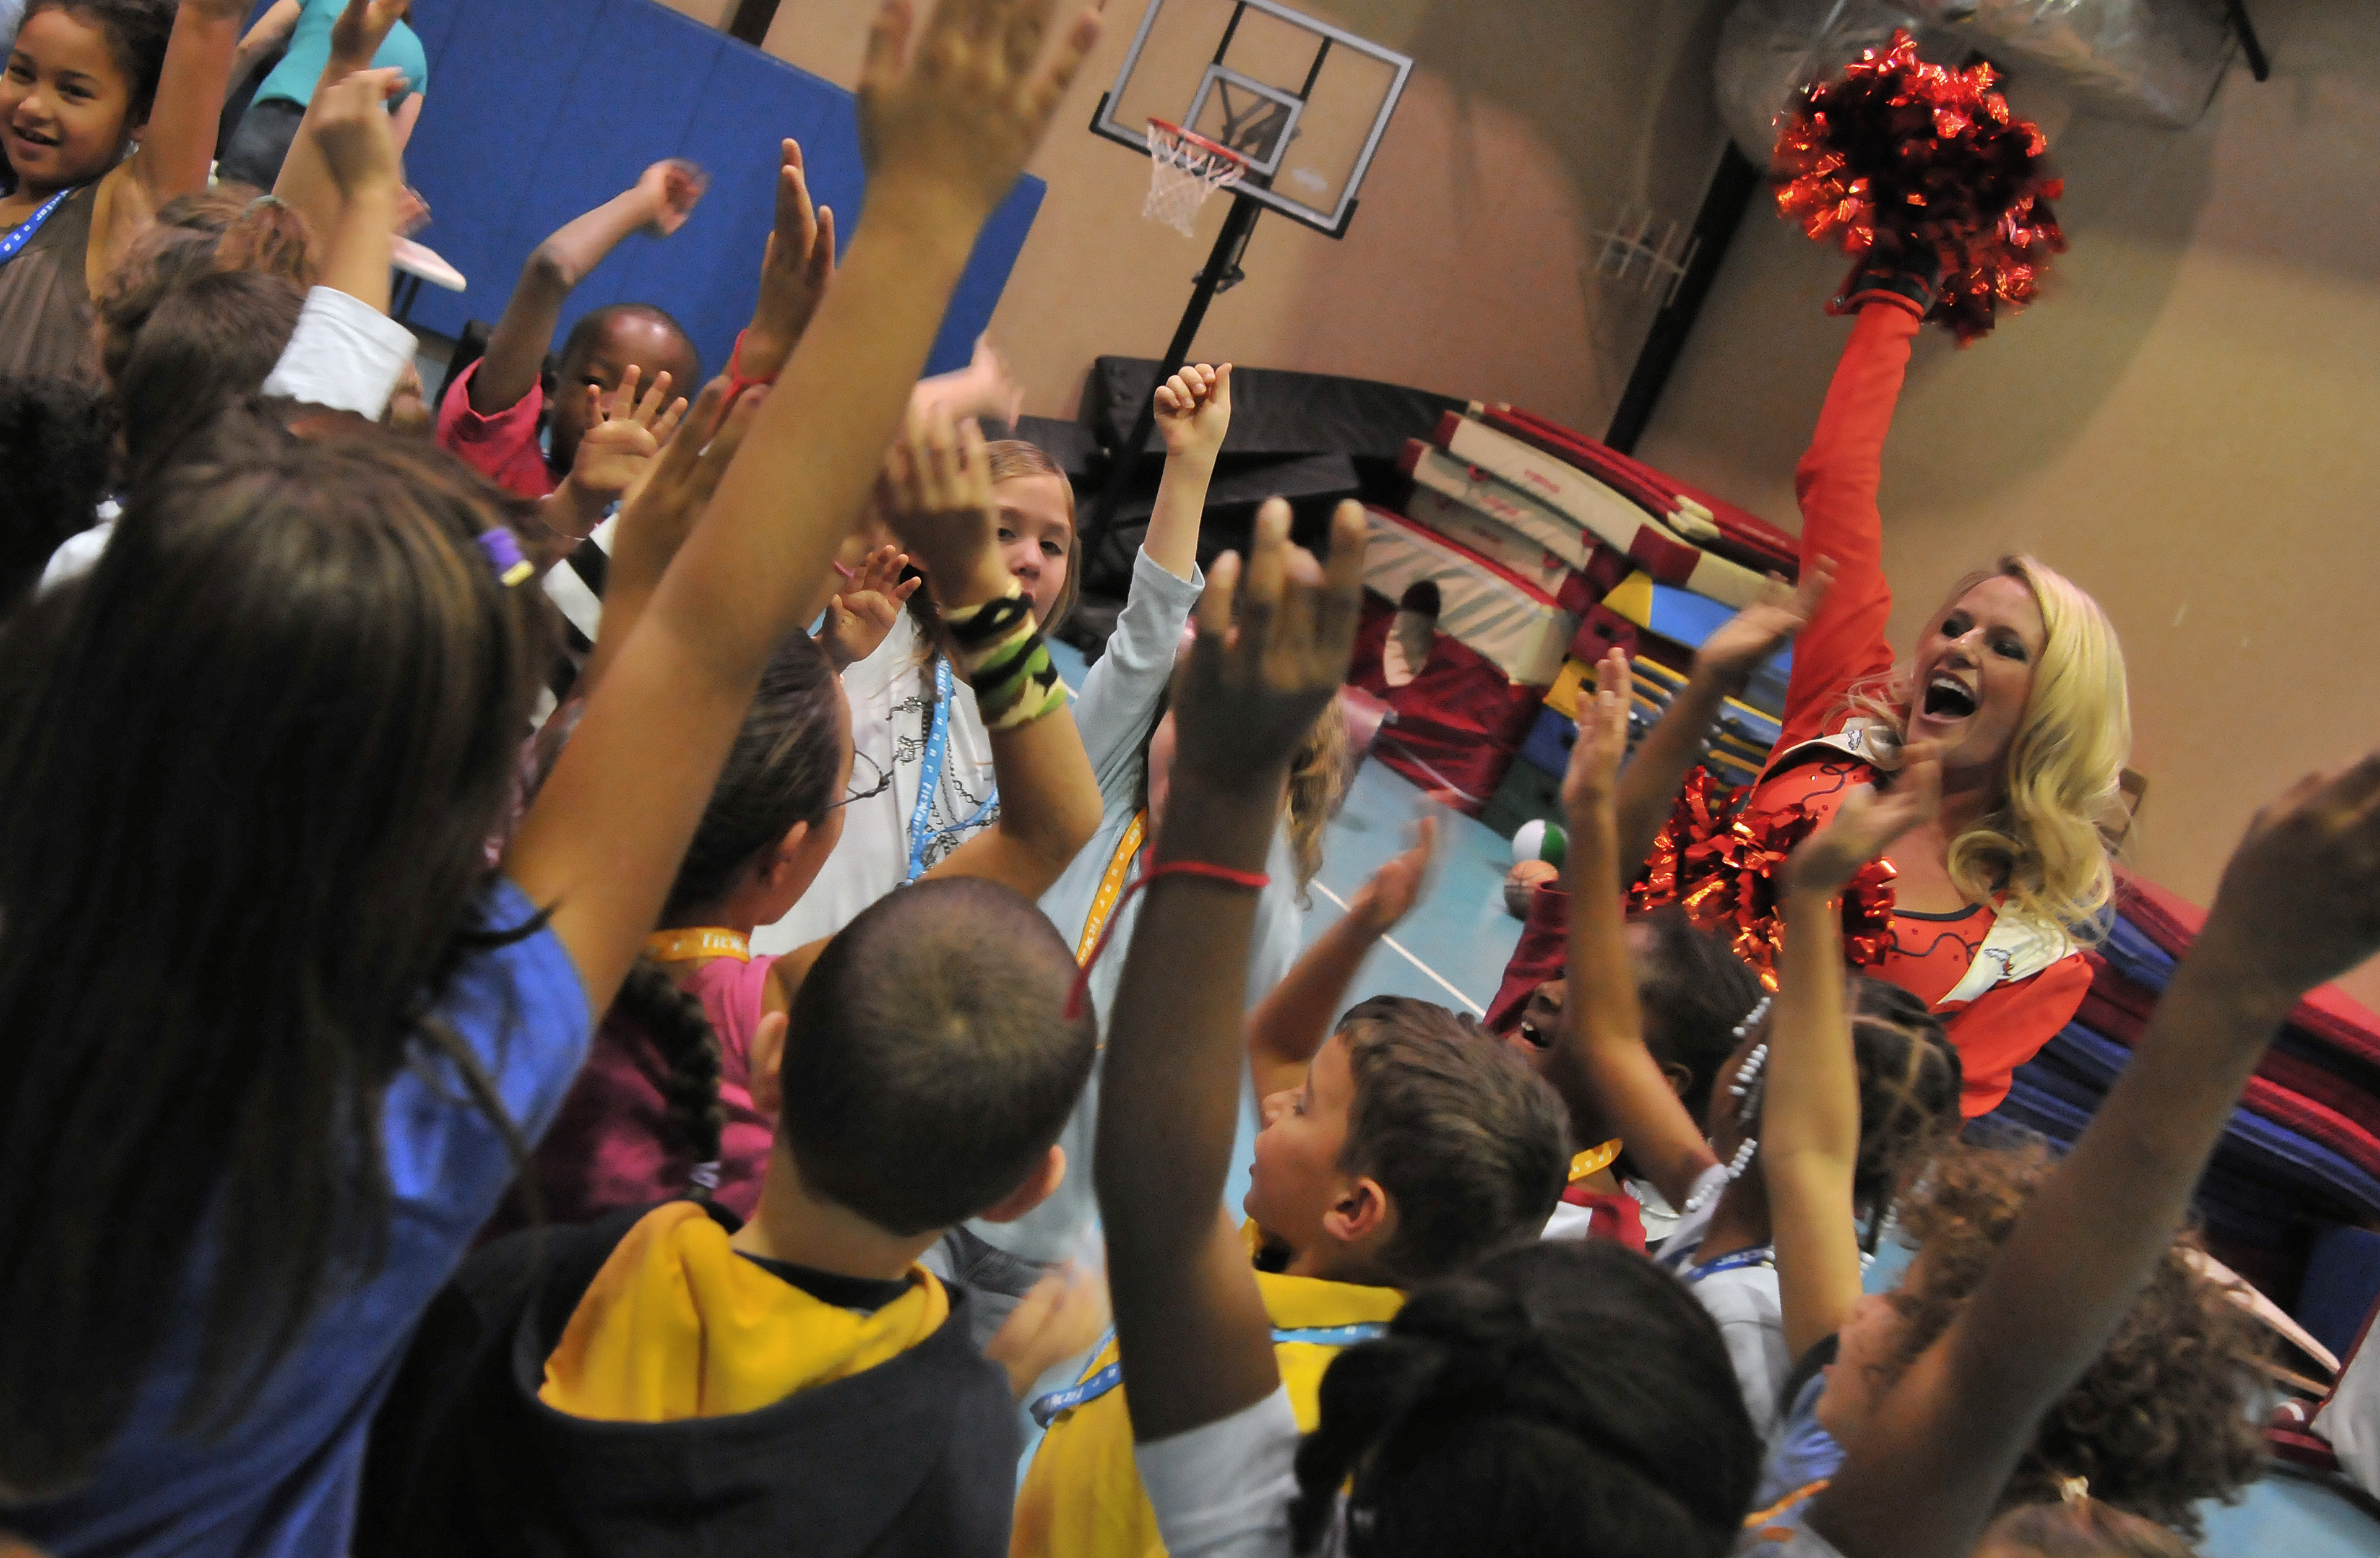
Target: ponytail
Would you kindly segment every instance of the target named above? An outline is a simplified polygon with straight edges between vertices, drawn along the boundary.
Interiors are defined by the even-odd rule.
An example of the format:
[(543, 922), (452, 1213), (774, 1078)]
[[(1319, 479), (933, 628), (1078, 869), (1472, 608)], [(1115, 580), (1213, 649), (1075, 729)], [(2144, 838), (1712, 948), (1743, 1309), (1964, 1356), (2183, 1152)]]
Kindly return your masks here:
[(672, 1134), (691, 1162), (691, 1195), (707, 1201), (717, 1184), (724, 1116), (720, 1096), (721, 1050), (700, 999), (678, 987), (660, 964), (641, 955), (631, 966), (615, 1000), (613, 1010), (645, 1033), (667, 1066), (662, 1088)]

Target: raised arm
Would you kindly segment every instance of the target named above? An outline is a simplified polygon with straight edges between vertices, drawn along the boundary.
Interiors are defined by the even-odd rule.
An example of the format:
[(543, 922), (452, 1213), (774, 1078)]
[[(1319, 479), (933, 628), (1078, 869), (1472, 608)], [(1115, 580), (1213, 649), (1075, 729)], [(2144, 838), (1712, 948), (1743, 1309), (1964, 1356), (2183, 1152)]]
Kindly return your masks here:
[(912, 18), (906, 0), (891, 0), (871, 30), (860, 95), (861, 139), (869, 162), (870, 201), (845, 270), (765, 402), (712, 499), (601, 684), (512, 846), (507, 870), (536, 901), (552, 907), (551, 923), (575, 957), (594, 1009), (607, 1005), (651, 925), (770, 656), (784, 635), (804, 626), (797, 608), (816, 591), (865, 495), (982, 223), (1014, 181), (1099, 30), (1096, 12), (1079, 17), (1046, 65), (1034, 66), (1053, 0), (941, 0), (911, 54)]
[(1365, 531), (1359, 508), (1343, 504), (1335, 517), (1327, 575), (1288, 544), (1289, 506), (1275, 499), (1261, 511), (1244, 587), (1237, 557), (1219, 560), (1199, 609), (1197, 639), (1174, 692), (1179, 745), (1153, 870), (1111, 1018), (1094, 1170), (1109, 1254), (1111, 1291), (1135, 1440), (1154, 1441), (1212, 1422), (1266, 1398), (1279, 1384), (1268, 1320), (1245, 1248), (1219, 1208), (1237, 1124), (1241, 1081), (1240, 1008), (1258, 894), (1248, 882), (1264, 869), (1293, 754), (1344, 676), (1358, 616)]
[(682, 226), (703, 194), (704, 181), (691, 164), (669, 158), (648, 166), (633, 187), (555, 230), (531, 252), (468, 386), (470, 407), (484, 415), (497, 414), (518, 403), (537, 383), (562, 310), (571, 293), (624, 238), (640, 230), (665, 237)]
[[(996, 713), (992, 700), (1019, 671), (1009, 657), (976, 666), (963, 646), (953, 656), (976, 692), (986, 724), (1002, 804), (999, 821), (938, 862), (927, 875), (974, 877), (1001, 882), (1033, 899), (1046, 892), (1098, 829), (1101, 809), (1099, 791), (1062, 691), (1041, 650), (1049, 688), (1027, 693), (1037, 712), (1025, 718)], [(972, 420), (954, 432), (947, 417), (913, 415), (914, 438), (896, 453), (894, 491), (885, 506), (886, 518), (920, 564), (954, 640), (960, 639), (959, 613), (1022, 596), (1021, 588), (1001, 561), (997, 541), (998, 516), (984, 439)]]
[(1713, 634), (1696, 653), (1691, 676), (1641, 742), (1621, 777), (1618, 807), (1619, 851), (1624, 875), (1632, 877), (1645, 859), (1684, 780), (1702, 755), (1704, 738), (1716, 723), (1726, 697), (1741, 694), (1755, 671), (1811, 621), (1826, 598), (1833, 578), (1830, 560), (1816, 556), (1804, 565), (1798, 588), (1790, 590), (1773, 576), (1764, 601), (1740, 612)]
[(324, 90), (371, 67), (371, 61), (404, 11), (406, 0), (350, 0), (333, 28), (326, 62), (271, 193), (299, 212), (318, 236), (331, 233), (343, 218), (343, 196), (314, 133), (324, 106)]
[(339, 195), (336, 221), (323, 232), (326, 241), (321, 285), (354, 297), (382, 314), (388, 311), (395, 214), (401, 189), (400, 165), (384, 103), (402, 86), (397, 70), (359, 71), (317, 88), (298, 139), (311, 141)]
[(153, 206), (207, 187), (221, 116), (247, 6), (244, 0), (183, 0), (176, 10), (151, 113), (132, 159), (132, 171)]
[(237, 44), (230, 78), (236, 80), (246, 74), (262, 56), (286, 43), (302, 14), (302, 0), (275, 0)]
[(1930, 753), (1912, 749), (1891, 793), (1881, 797), (1864, 787), (1848, 796), (1828, 827), (1797, 848), (1789, 865), (1786, 931), (1760, 1117), (1760, 1160), (1768, 1201), (1788, 1354), (1796, 1358), (1847, 1322), (1864, 1290), (1853, 1188), (1862, 1137), (1860, 1093), (1840, 939), (1840, 894), (1855, 873), (1905, 832), (1928, 821), (1938, 808), (1939, 768)]
[(1701, 1132), (1643, 1042), (1641, 1008), (1626, 939), (1621, 861), (1617, 834), (1618, 772), (1626, 746), (1630, 676), (1625, 653), (1615, 650), (1599, 663), (1592, 703), (1582, 700), (1580, 727), (1561, 794), (1570, 834), (1564, 860), (1569, 890), (1569, 998), (1543, 1071), (1577, 1119), (1599, 1119), (1624, 1138), (1631, 1157), (1672, 1205), (1683, 1205), (1696, 1178), (1717, 1162)]
[(1867, 303), (1859, 314), (1829, 389), (1810, 446), (1797, 467), (1796, 487), (1803, 519), (1801, 541), (1803, 572), (1821, 557), (1832, 560), (1836, 579), (1822, 607), (1803, 633), (1790, 680), (1781, 749), (1823, 733), (1846, 688), (1857, 679), (1889, 670), (1893, 661), (1886, 635), (1891, 598), (1882, 567), (1881, 518), (1878, 505), (1882, 455), (1922, 310), (1897, 297)]
[(754, 314), (738, 341), (730, 373), (742, 381), (767, 382), (775, 379), (802, 336), (832, 280), (836, 261), (833, 213), (830, 208), (814, 206), (807, 188), (804, 157), (798, 142), (789, 137), (781, 142), (781, 165), (775, 192), (774, 221), (764, 252)]
[(1231, 364), (1188, 365), (1155, 390), (1156, 424), (1166, 447), (1166, 459), (1142, 548), (1153, 561), (1178, 578), (1189, 579), (1196, 569), (1197, 545), (1208, 488), (1231, 418)]
[(1851, 1558), (1944, 1558), (1969, 1552), (2042, 1417), (2090, 1367), (2168, 1249), (2209, 1155), (2262, 1053), (2301, 995), (2380, 951), (2380, 751), (2338, 776), (2310, 776), (2261, 813), (2228, 865), (2206, 924), (2179, 967), (2131, 1059), (2074, 1150), (2044, 1178), (1960, 1316), (1903, 1375), (1850, 1445), (1844, 1467), (1813, 1508), (1810, 1523)]
[(1376, 870), (1349, 901), (1344, 914), (1322, 932), (1247, 1018), (1247, 1045), (1252, 1077), (1257, 1098), (1301, 1086), (1315, 1055), (1330, 1036), (1362, 960), (1425, 895), (1439, 831), (1436, 816), (1425, 814), (1416, 824), (1416, 843)]

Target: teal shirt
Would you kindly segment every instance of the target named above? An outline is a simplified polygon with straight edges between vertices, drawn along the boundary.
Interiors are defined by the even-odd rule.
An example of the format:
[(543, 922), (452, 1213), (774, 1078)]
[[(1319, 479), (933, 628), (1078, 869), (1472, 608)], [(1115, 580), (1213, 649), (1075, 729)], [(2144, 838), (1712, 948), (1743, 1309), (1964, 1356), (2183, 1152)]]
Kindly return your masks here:
[[(304, 0), (303, 11), (293, 30), (286, 54), (258, 88), (253, 101), (285, 100), (306, 105), (329, 59), (332, 30), (345, 7), (345, 0)], [(429, 76), (426, 54), (418, 36), (405, 21), (396, 22), (372, 60), (373, 68), (396, 67), (404, 73), (409, 93), (425, 93)], [(392, 111), (404, 101), (401, 96), (391, 103)]]

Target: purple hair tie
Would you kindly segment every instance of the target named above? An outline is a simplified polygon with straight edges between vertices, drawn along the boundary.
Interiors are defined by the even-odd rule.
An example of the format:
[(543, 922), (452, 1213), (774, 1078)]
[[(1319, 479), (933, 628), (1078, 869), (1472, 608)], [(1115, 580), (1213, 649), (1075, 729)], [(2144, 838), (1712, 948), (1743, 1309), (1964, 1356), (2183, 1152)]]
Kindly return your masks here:
[(499, 527), (491, 529), (479, 535), (478, 541), (503, 584), (508, 587), (516, 586), (534, 574), (535, 567), (524, 555), (516, 539), (508, 529)]

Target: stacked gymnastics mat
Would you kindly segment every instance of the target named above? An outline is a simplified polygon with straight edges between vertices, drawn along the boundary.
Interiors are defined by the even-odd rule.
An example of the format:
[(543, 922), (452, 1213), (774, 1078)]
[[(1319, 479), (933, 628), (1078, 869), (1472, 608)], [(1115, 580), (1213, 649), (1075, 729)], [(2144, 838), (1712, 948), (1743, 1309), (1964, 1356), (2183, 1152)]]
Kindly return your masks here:
[[(1574, 740), (1577, 688), (1605, 648), (1619, 642), (1637, 655), (1635, 729), (1648, 729), (1691, 667), (1694, 650), (1736, 610), (1758, 598), (1767, 572), (1795, 572), (1795, 542), (1775, 527), (1578, 433), (1506, 405), (1475, 404), (1442, 414), (1430, 437), (1407, 442), (1400, 467), (1408, 482), (1399, 506), (1371, 508), (1366, 613), (1352, 679), (1390, 704), (1396, 718), (1376, 750), (1397, 771), (1476, 815), (1504, 785), (1524, 795), (1498, 822), (1516, 822), (1549, 807)], [(1776, 740), (1784, 672), (1773, 669), (1735, 705), (1713, 744), (1712, 766), (1732, 784), (1751, 778)], [(1390, 686), (1387, 647), (1403, 605), (1409, 622), (1434, 610), (1432, 647), (1410, 681)]]
[[(2363, 1229), (2380, 1225), (2380, 1017), (2326, 986), (2300, 1004), (2257, 1068), (2198, 1189), (2195, 1205), (2213, 1250), (2342, 1354), (2380, 1291), (2380, 1260)], [(2091, 956), (2094, 982), (2074, 1021), (2015, 1074), (2010, 1097), (1995, 1114), (2067, 1145), (2075, 1141), (2131, 1056), (2180, 957), (2204, 923), (2204, 911), (2159, 887), (2121, 872), (2108, 938)]]

